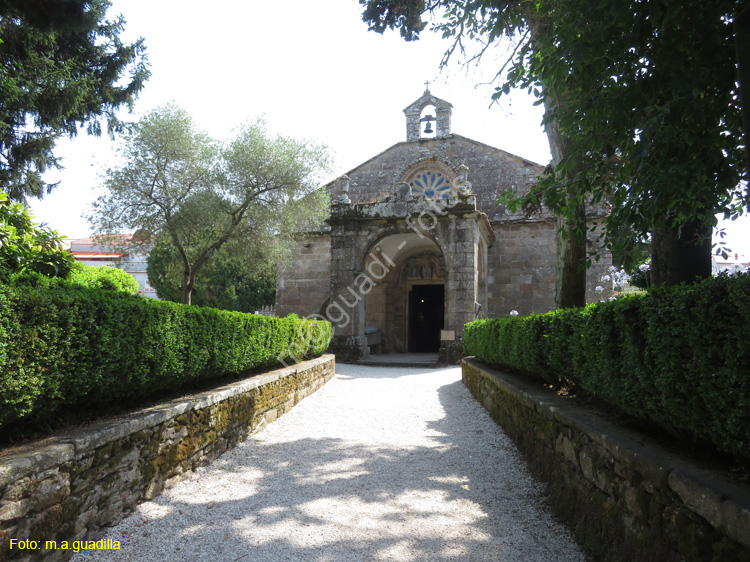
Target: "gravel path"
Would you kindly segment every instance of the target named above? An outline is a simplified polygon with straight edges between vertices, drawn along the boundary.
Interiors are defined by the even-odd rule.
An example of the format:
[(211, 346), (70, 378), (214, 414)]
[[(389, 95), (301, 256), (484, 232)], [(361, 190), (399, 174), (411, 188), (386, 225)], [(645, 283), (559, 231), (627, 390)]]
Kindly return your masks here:
[(539, 486), (530, 478), (513, 445), (461, 383), (459, 368), (431, 369), (373, 367), (338, 365), (336, 378), (263, 431), (154, 500), (140, 505), (135, 512), (104, 536), (121, 542), (121, 550), (81, 552), (72, 558), (73, 562), (112, 561), (312, 562), (399, 561), (523, 562), (585, 561), (567, 529), (556, 523), (542, 506)]

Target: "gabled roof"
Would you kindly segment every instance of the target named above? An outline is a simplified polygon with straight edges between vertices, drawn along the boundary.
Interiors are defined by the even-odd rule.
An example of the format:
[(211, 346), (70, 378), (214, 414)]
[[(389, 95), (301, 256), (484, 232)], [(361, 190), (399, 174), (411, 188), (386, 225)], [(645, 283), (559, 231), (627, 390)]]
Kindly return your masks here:
[[(449, 168), (457, 172), (459, 166), (465, 165), (469, 168), (468, 177), (473, 192), (477, 198), (477, 208), (488, 215), (490, 221), (521, 220), (524, 214), (512, 215), (503, 207), (496, 205), (501, 193), (511, 190), (521, 193), (527, 192), (531, 185), (545, 168), (541, 165), (506, 151), (460, 135), (453, 134), (446, 137), (404, 141), (395, 144), (347, 172), (350, 181), (349, 196), (353, 203), (366, 203), (379, 200), (389, 193), (394, 184), (407, 179), (413, 170), (428, 167), (431, 159), (438, 170)], [(336, 188), (333, 182), (326, 187), (332, 190)]]
[(493, 151), (507, 158), (517, 159), (521, 163), (526, 166), (534, 166), (543, 169), (544, 165), (537, 163), (514, 154), (502, 149), (497, 148), (485, 143), (457, 134), (451, 134), (450, 136), (442, 138), (430, 138), (413, 141), (402, 141), (395, 144), (386, 149), (345, 173), (349, 176), (368, 164), (401, 147), (412, 145), (425, 145), (429, 143), (444, 142), (454, 139), (460, 140)]

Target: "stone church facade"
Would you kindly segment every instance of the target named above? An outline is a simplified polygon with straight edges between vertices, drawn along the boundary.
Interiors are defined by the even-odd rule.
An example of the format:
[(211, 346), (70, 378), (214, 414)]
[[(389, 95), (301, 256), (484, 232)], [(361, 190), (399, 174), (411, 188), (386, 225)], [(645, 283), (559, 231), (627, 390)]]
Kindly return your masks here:
[[(279, 272), (276, 314), (318, 315), (334, 323), (334, 349), (342, 360), (363, 358), (375, 353), (440, 351), (443, 361), (460, 354), (464, 325), (477, 318), (508, 315), (513, 309), (523, 315), (555, 309), (556, 221), (552, 214), (544, 211), (529, 218), (497, 205), (498, 196), (509, 189), (526, 192), (544, 167), (525, 159), (451, 132), (452, 105), (427, 92), (405, 109), (407, 137), (327, 186), (333, 200), (327, 225), (298, 239), (294, 260)], [(586, 293), (594, 301), (594, 280)], [(596, 270), (602, 270), (610, 263), (602, 259)], [(598, 271), (589, 271), (588, 279), (598, 279)]]

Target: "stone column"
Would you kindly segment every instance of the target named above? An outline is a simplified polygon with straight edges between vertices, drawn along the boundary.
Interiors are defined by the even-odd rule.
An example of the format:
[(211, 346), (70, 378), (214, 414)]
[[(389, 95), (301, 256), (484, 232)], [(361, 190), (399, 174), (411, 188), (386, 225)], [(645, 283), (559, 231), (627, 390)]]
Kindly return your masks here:
[(353, 361), (367, 357), (369, 353), (364, 332), (365, 314), (365, 295), (358, 290), (357, 279), (361, 272), (354, 269), (353, 265), (359, 263), (356, 245), (356, 234), (351, 223), (347, 221), (331, 221), (331, 290), (329, 303), (324, 313), (327, 319), (333, 323), (334, 335), (331, 348), (341, 361)]
[(447, 274), (445, 288), (446, 299), (445, 330), (456, 332), (454, 341), (442, 341), (439, 356), (441, 362), (452, 364), (462, 357), (464, 325), (474, 319), (474, 306), (477, 299), (477, 249), (476, 236), (478, 231), (476, 227), (476, 217), (451, 215), (441, 220), (439, 234), (445, 258)]
[(451, 118), (452, 110), (449, 103), (444, 103), (436, 105), (436, 138), (443, 138), (451, 135)]
[(407, 142), (416, 141), (420, 139), (420, 111), (418, 108), (414, 109), (415, 108), (405, 110), (406, 120), (406, 132), (407, 134), (406, 138)]
[(451, 216), (443, 223), (446, 225), (447, 243), (444, 251), (448, 281), (446, 289), (447, 299), (446, 329), (455, 330), (457, 337), (463, 334), (463, 328), (466, 323), (474, 320), (474, 304), (477, 299), (477, 272), (476, 229), (474, 217), (459, 217)]

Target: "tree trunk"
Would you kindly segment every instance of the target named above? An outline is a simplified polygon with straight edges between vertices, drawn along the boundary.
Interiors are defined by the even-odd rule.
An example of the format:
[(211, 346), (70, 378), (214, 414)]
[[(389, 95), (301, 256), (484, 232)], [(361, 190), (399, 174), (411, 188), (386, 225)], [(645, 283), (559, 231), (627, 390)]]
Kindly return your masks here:
[[(557, 254), (555, 302), (558, 308), (566, 308), (584, 306), (586, 293), (586, 249), (586, 212), (585, 205), (577, 202), (575, 194), (569, 194), (566, 198), (566, 206), (572, 210), (572, 215), (567, 217), (557, 214)], [(554, 115), (555, 108), (559, 102), (547, 101), (544, 106), (548, 117), (545, 126), (553, 158), (553, 166), (557, 167), (566, 155), (567, 147)], [(580, 170), (580, 164), (576, 164), (567, 172), (567, 178), (573, 178)]]
[[(567, 193), (565, 206), (572, 210), (571, 216), (565, 217), (557, 212), (557, 256), (555, 301), (558, 308), (585, 306), (586, 280), (586, 210), (584, 205), (575, 194)], [(556, 169), (569, 151), (555, 115), (557, 108), (564, 103), (563, 99), (548, 96), (544, 98), (545, 114), (545, 128), (552, 156), (552, 164)], [(549, 28), (549, 23), (532, 8), (525, 16), (531, 35), (531, 41), (536, 49), (543, 50), (546, 45), (554, 41)], [(581, 160), (578, 158), (566, 174), (566, 180), (575, 177), (581, 169)]]
[[(691, 283), (711, 276), (711, 241), (712, 225), (706, 226), (701, 220), (695, 220), (683, 226), (681, 236), (677, 228), (668, 223), (653, 228), (652, 236), (651, 286), (655, 287), (661, 285), (670, 286), (684, 282)], [(699, 242), (702, 236), (704, 241)]]
[(194, 285), (195, 279), (195, 275), (194, 271), (188, 270), (184, 272), (184, 279), (183, 288), (182, 303), (184, 304), (191, 305), (191, 298), (192, 292)]
[(586, 262), (585, 209), (584, 205), (577, 205), (575, 212), (575, 216), (571, 219), (558, 216), (556, 283), (556, 291), (555, 300), (558, 308), (566, 308), (584, 306), (586, 294)]

